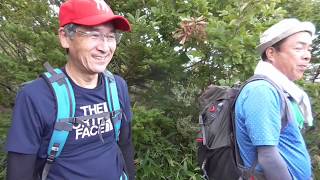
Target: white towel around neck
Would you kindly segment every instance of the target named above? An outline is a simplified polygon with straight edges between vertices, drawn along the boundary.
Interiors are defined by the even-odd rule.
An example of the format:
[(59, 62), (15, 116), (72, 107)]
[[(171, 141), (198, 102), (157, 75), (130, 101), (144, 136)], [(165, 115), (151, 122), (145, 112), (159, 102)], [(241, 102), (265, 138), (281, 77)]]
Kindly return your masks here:
[(266, 76), (269, 78), (279, 86), (283, 91), (288, 93), (298, 104), (302, 113), (303, 114), (305, 123), (309, 126), (313, 126), (313, 118), (312, 114), (310, 101), (308, 95), (299, 87), (292, 81), (290, 80), (270, 63), (265, 61), (260, 60), (256, 67), (254, 74), (258, 74)]

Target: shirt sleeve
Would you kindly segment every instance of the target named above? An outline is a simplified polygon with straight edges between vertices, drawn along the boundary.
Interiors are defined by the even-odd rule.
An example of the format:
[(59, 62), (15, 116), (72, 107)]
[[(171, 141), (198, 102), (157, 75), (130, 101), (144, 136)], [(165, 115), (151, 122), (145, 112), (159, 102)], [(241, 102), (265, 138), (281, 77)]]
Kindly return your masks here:
[(42, 98), (35, 96), (38, 92), (33, 89), (33, 85), (27, 85), (19, 91), (16, 97), (15, 104), (13, 111), (12, 119), (12, 123), (8, 133), (6, 145), (6, 151), (8, 152), (7, 161), (8, 161), (7, 168), (7, 180), (22, 179), (34, 179), (33, 175), (35, 175), (34, 171), (36, 168), (36, 162), (40, 147), (43, 125), (40, 120), (40, 114), (36, 105), (38, 100)]
[(245, 96), (243, 103), (243, 109), (245, 120), (245, 126), (247, 129), (248, 134), (253, 144), (257, 146), (264, 145), (277, 145), (279, 141), (281, 125), (281, 112), (280, 114), (281, 105), (279, 96), (276, 90), (272, 87), (267, 84), (259, 84), (253, 88), (249, 88), (244, 92)]
[(6, 145), (6, 151), (11, 152), (26, 154), (37, 154), (38, 157), (45, 158), (49, 141), (53, 130), (53, 126), (55, 122), (56, 114), (56, 109), (54, 97), (47, 83), (41, 78), (39, 78), (24, 86), (18, 93), (16, 97), (15, 104), (13, 111), (11, 126), (8, 132), (7, 140)]
[(40, 146), (41, 134), (42, 125), (40, 122), (40, 118), (33, 98), (32, 98), (25, 87), (17, 94), (15, 104), (13, 111), (11, 129), (10, 127), (9, 132), (7, 138), (6, 150), (12, 152), (27, 154), (36, 154)]

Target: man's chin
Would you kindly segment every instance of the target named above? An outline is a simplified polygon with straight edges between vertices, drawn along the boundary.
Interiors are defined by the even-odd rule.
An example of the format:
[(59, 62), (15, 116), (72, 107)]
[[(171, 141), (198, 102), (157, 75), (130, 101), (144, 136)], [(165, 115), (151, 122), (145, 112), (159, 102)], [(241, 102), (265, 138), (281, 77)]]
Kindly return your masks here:
[(303, 74), (299, 75), (297, 75), (293, 81), (301, 80), (303, 78)]
[(106, 70), (107, 66), (106, 64), (98, 64), (100, 65), (95, 65), (95, 67), (93, 67), (94, 72), (99, 73), (104, 72)]

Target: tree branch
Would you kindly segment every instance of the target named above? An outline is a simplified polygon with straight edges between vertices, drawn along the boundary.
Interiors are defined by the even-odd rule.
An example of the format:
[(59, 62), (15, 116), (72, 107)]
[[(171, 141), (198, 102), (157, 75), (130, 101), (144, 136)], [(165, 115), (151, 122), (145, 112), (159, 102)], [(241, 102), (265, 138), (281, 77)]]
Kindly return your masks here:
[(3, 49), (7, 49), (4, 51), (6, 51), (8, 56), (16, 58), (18, 58), (18, 56), (14, 53), (16, 52), (16, 48), (13, 44), (12, 42), (8, 41), (8, 38), (4, 32), (2, 33), (0, 33), (0, 38), (2, 46)]
[(7, 89), (7, 90), (11, 92), (16, 92), (13, 90), (15, 89), (10, 86), (4, 83), (0, 82), (0, 86), (2, 86)]
[(314, 76), (312, 77), (311, 81), (314, 83), (318, 76), (319, 76), (320, 72), (320, 65), (319, 65)]

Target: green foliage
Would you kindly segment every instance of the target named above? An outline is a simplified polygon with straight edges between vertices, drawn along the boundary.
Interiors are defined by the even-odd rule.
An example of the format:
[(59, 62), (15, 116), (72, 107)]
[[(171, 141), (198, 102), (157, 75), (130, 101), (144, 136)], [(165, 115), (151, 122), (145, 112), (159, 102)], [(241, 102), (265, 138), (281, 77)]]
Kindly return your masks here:
[(6, 173), (6, 154), (3, 150), (4, 148), (7, 131), (10, 126), (11, 113), (12, 112), (8, 110), (0, 107), (0, 149), (1, 147), (2, 151), (0, 151), (0, 179), (5, 179)]
[(320, 127), (320, 122), (319, 124), (320, 116), (320, 102), (319, 98), (320, 94), (320, 84), (315, 83), (311, 83), (305, 82), (307, 83), (303, 83), (303, 87), (306, 91), (311, 99), (312, 109), (314, 117), (314, 127), (307, 129), (307, 130), (305, 134), (306, 143), (311, 156), (314, 174), (315, 174), (315, 177), (320, 177), (320, 158), (319, 154), (320, 150), (320, 131), (319, 133)]
[(259, 34), (262, 31), (277, 19), (283, 17), (284, 11), (280, 8), (276, 8), (275, 5), (278, 1), (258, 1), (251, 0), (247, 1), (236, 1), (214, 2), (215, 5), (210, 6), (210, 12), (216, 12), (208, 17), (209, 23), (207, 30), (208, 36), (207, 42), (205, 42), (203, 46), (199, 46), (196, 44), (189, 44), (189, 46), (194, 47), (197, 51), (201, 51), (204, 56), (200, 57), (200, 61), (195, 62), (197, 63), (192, 68), (192, 73), (194, 74), (196, 82), (202, 88), (212, 83), (216, 84), (229, 85), (233, 84), (238, 81), (242, 81), (248, 78), (252, 73), (254, 67), (257, 62), (258, 57), (255, 50), (255, 46), (257, 45)]
[(52, 65), (57, 65), (61, 66), (65, 60), (62, 49), (59, 46), (57, 35), (57, 14), (49, 8), (48, 1), (44, 0), (33, 1), (19, 0), (8, 0), (0, 3), (0, 25), (1, 29), (0, 34), (0, 60), (1, 66), (0, 77), (0, 105), (4, 105), (8, 107), (13, 104), (12, 102), (19, 85), (23, 82), (36, 78), (43, 71), (42, 64), (46, 61), (50, 61)]
[(315, 179), (319, 178), (320, 176), (320, 155), (319, 157), (320, 146), (319, 140), (320, 136), (319, 129), (320, 127), (318, 123), (315, 127), (306, 131), (305, 136), (306, 143), (311, 157), (313, 170), (314, 175)]
[(140, 106), (135, 106), (134, 109), (133, 131), (135, 148), (137, 157), (137, 179), (174, 179), (178, 180), (193, 179), (200, 179), (200, 177), (197, 173), (198, 170), (195, 165), (194, 161), (195, 147), (190, 144), (185, 144), (176, 128), (176, 121), (165, 116), (162, 110), (152, 109), (149, 110)]
[[(133, 29), (131, 33), (125, 33), (109, 68), (123, 76), (127, 80), (133, 103), (137, 105), (134, 109), (134, 143), (137, 151), (138, 179), (199, 179), (199, 173), (195, 161), (195, 154), (194, 134), (197, 121), (197, 96), (208, 84), (229, 85), (246, 79), (251, 75), (259, 57), (255, 50), (259, 40), (259, 35), (272, 24), (284, 17), (296, 17), (303, 20), (309, 20), (315, 23), (318, 30), (320, 26), (320, 2), (312, 0), (175, 0), (112, 0), (108, 2), (116, 13), (124, 15), (130, 20)], [(42, 66), (43, 62), (48, 61), (54, 66), (62, 66), (66, 61), (65, 51), (60, 47), (57, 36), (58, 28), (57, 12), (49, 8), (49, 3), (60, 4), (62, 0), (49, 1), (45, 0), (6, 0), (0, 2), (0, 108), (13, 106), (16, 92), (20, 83), (36, 78), (43, 70)], [(320, 106), (319, 97), (319, 84), (304, 82), (300, 83), (312, 98), (312, 103), (315, 114), (315, 128), (307, 131), (306, 138), (307, 144), (312, 156), (315, 174), (320, 177), (320, 165), (319, 148), (320, 144), (319, 131), (320, 126), (319, 119)], [(199, 34), (195, 34), (182, 45), (174, 38), (173, 33), (180, 28), (180, 21), (187, 19), (195, 19), (202, 17), (206, 24), (206, 39), (198, 38)], [(313, 63), (320, 63), (320, 37), (314, 41)], [(0, 116), (1, 129), (0, 137), (5, 138), (5, 132), (7, 128), (9, 116)], [(3, 154), (0, 154), (0, 173), (4, 168)], [(312, 77), (316, 76), (316, 71), (309, 71), (306, 77)]]
[(314, 118), (316, 122), (319, 120), (320, 120), (320, 102), (319, 98), (320, 94), (320, 85), (319, 83), (315, 83), (305, 82), (303, 85), (304, 88), (310, 97), (312, 106), (312, 109), (314, 113)]

